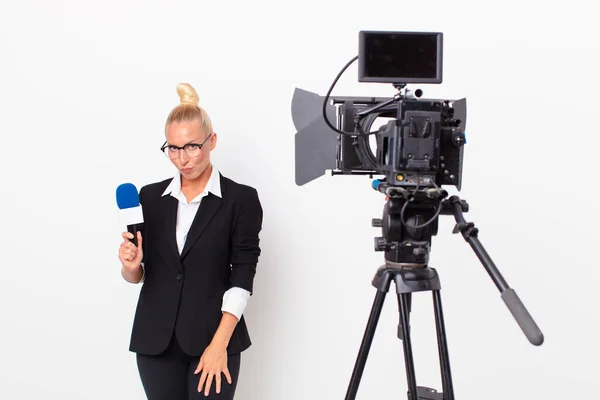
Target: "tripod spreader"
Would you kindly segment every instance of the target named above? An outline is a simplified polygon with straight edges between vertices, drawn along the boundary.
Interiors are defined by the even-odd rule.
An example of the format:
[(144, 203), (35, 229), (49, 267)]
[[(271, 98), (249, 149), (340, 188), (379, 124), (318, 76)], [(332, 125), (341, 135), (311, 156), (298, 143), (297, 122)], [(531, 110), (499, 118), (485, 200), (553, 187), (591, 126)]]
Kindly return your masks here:
[(481, 243), (478, 238), (478, 230), (473, 223), (467, 222), (463, 215), (464, 202), (457, 196), (452, 196), (448, 199), (444, 201), (452, 208), (456, 223), (453, 233), (461, 233), (463, 237), (470, 245), (474, 251), (500, 292), (503, 300), (527, 338), (531, 344), (538, 346), (542, 344), (544, 340), (543, 334), (521, 301), (516, 293), (507, 283), (495, 265), (493, 261)]
[[(380, 267), (372, 280), (372, 284), (377, 290), (346, 395), (345, 400), (354, 400), (356, 396), (379, 319), (386, 295), (393, 281), (395, 284), (400, 318), (398, 337), (402, 341), (408, 389), (407, 394), (409, 400), (454, 400), (454, 395), (447, 341), (440, 293), (441, 285), (439, 277), (436, 270), (428, 266), (412, 269), (406, 269), (391, 267), (386, 264)], [(444, 392), (438, 392), (431, 388), (417, 385), (410, 329), (410, 313), (412, 294), (418, 292), (428, 292), (432, 292), (436, 327), (441, 377)]]

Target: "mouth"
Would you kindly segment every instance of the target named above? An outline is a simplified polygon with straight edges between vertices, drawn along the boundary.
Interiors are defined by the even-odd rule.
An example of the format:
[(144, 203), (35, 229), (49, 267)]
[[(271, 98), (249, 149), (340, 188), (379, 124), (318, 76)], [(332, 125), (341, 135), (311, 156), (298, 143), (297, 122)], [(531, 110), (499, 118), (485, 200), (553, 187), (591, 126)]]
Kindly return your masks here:
[(194, 168), (183, 168), (182, 167), (181, 172), (186, 173), (190, 173), (193, 169)]

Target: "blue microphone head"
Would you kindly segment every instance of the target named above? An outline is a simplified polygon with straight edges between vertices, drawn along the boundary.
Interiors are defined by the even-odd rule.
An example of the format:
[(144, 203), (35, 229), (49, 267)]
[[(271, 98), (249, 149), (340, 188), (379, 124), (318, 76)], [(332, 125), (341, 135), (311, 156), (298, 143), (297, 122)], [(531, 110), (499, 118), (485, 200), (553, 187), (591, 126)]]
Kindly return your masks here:
[(124, 209), (131, 208), (139, 206), (139, 196), (137, 188), (133, 184), (129, 183), (125, 183), (118, 186), (116, 192), (117, 206), (118, 204), (119, 209)]

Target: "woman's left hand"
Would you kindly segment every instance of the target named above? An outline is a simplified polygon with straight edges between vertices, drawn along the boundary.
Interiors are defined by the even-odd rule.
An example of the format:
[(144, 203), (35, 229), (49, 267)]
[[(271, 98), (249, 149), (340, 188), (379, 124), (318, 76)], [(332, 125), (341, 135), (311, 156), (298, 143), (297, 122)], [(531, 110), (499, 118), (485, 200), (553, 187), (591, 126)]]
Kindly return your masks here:
[(205, 350), (194, 373), (195, 374), (202, 372), (198, 387), (198, 392), (201, 392), (203, 387), (205, 396), (209, 395), (212, 384), (213, 378), (215, 379), (216, 389), (216, 393), (219, 394), (221, 390), (221, 374), (224, 374), (229, 384), (231, 384), (232, 380), (227, 365), (227, 354), (226, 347), (210, 344)]

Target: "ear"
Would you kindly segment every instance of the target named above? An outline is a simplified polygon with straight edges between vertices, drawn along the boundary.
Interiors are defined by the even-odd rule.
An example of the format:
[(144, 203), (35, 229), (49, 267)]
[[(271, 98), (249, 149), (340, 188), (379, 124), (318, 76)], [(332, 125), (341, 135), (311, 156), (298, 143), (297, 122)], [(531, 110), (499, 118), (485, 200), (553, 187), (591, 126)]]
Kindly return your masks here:
[(217, 144), (217, 134), (218, 133), (214, 132), (213, 133), (210, 140), (210, 147), (211, 151), (214, 150)]

